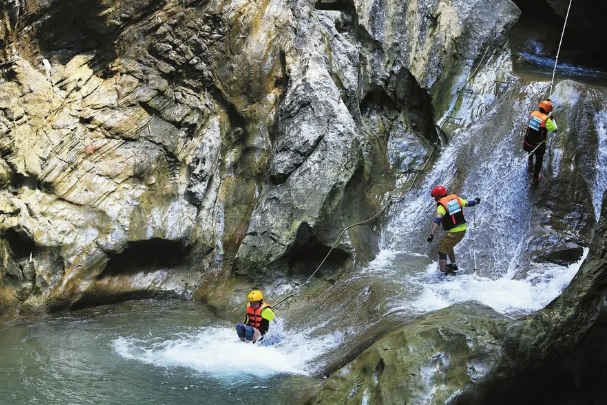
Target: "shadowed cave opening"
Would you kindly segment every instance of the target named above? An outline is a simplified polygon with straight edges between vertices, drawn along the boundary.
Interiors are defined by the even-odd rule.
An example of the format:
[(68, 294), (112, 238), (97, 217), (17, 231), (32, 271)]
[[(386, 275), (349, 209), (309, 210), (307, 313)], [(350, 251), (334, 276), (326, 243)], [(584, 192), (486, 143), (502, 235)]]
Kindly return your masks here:
[[(513, 50), (525, 59), (522, 63), (537, 65), (546, 70), (552, 70), (557, 52), (565, 20), (565, 15), (569, 1), (565, 0), (554, 2), (562, 12), (561, 16), (544, 0), (533, 1), (523, 0), (513, 0), (522, 13), (510, 34), (510, 43)], [(607, 46), (607, 36), (603, 32), (602, 26), (604, 17), (607, 13), (607, 4), (603, 2), (593, 2), (582, 0), (572, 2), (559, 57), (559, 65), (566, 64), (606, 72), (607, 68), (607, 61), (598, 50)], [(568, 75), (583, 76), (583, 72), (556, 71), (558, 73)]]
[(146, 273), (165, 269), (169, 270), (186, 264), (191, 248), (183, 245), (180, 241), (173, 241), (161, 239), (151, 239), (146, 241), (130, 242), (124, 251), (111, 257), (102, 273), (97, 277), (98, 279), (120, 275), (130, 275), (142, 272)]
[[(318, 243), (302, 246), (297, 249), (290, 255), (289, 266), (288, 266), (291, 271), (301, 274), (310, 275), (316, 270), (329, 251), (331, 247)], [(333, 282), (331, 275), (337, 270), (343, 267), (350, 256), (349, 254), (340, 249), (335, 248), (327, 258), (327, 260), (323, 263), (316, 276), (329, 276), (329, 281)]]
[(38, 248), (35, 243), (27, 233), (23, 230), (18, 230), (11, 228), (3, 232), (0, 237), (7, 242), (7, 243), (15, 261), (17, 261), (29, 257), (30, 254), (35, 255), (38, 250)]
[(329, 10), (340, 11), (345, 13), (350, 16), (356, 15), (356, 8), (352, 0), (319, 0), (315, 2), (315, 8), (318, 10)]
[[(316, 270), (330, 250), (330, 246), (319, 243), (311, 227), (306, 223), (302, 223), (298, 229), (296, 241), (289, 253), (288, 267), (290, 271), (299, 274), (310, 275)], [(317, 276), (329, 276), (336, 270), (342, 268), (350, 257), (348, 253), (338, 248), (334, 248), (331, 252), (317, 274)]]
[(407, 123), (408, 128), (420, 139), (424, 139), (433, 143), (439, 138), (433, 118), (434, 112), (431, 98), (427, 91), (421, 88), (411, 73), (406, 70), (401, 70), (391, 77), (386, 88), (377, 88), (367, 93), (360, 103), (360, 110), (364, 120), (370, 121), (371, 116), (376, 114), (383, 120), (385, 128), (390, 128), (400, 115)]

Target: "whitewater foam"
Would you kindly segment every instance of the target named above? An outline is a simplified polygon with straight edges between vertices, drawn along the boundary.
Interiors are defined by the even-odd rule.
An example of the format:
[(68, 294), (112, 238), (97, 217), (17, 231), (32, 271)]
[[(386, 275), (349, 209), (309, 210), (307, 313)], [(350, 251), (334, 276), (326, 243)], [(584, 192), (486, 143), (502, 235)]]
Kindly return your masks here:
[[(163, 337), (145, 336), (120, 336), (112, 341), (113, 350), (123, 358), (166, 368), (185, 367), (213, 378), (225, 380), (242, 380), (250, 377), (267, 378), (279, 374), (310, 375), (315, 369), (314, 360), (321, 354), (338, 346), (344, 338), (340, 332), (312, 339), (308, 337), (312, 331), (284, 333), (280, 322), (274, 328), (274, 335), (270, 331), (265, 339), (277, 341), (272, 345), (242, 343), (237, 336), (235, 329), (226, 327), (207, 327), (196, 333), (181, 333), (176, 335)], [(279, 339), (272, 338), (280, 335)]]

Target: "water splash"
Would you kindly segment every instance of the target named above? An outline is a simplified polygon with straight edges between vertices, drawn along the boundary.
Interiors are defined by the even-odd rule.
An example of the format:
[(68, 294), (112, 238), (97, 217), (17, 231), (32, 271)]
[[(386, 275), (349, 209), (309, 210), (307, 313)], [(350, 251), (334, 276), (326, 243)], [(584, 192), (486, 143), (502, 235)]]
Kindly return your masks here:
[(398, 281), (403, 285), (402, 296), (395, 298), (394, 302), (399, 304), (392, 306), (388, 313), (404, 313), (408, 315), (417, 315), (438, 310), (453, 304), (474, 301), (486, 305), (503, 314), (516, 317), (534, 312), (544, 307), (564, 290), (578, 271), (590, 249), (586, 248), (580, 260), (568, 266), (563, 266), (547, 263), (531, 263), (529, 270), (524, 278), (514, 279), (512, 274), (484, 276), (462, 269), (457, 276), (441, 276), (437, 270), (438, 264), (427, 259), (427, 266), (416, 270), (404, 269), (401, 264), (412, 260), (408, 254), (400, 252), (381, 252), (378, 256), (377, 262), (372, 262), (366, 271), (371, 272), (376, 276)]
[(315, 371), (315, 359), (323, 353), (337, 347), (344, 339), (340, 332), (313, 339), (309, 338), (311, 331), (285, 333), (281, 322), (272, 325), (272, 329), (261, 344), (246, 344), (239, 340), (234, 329), (226, 327), (207, 327), (196, 333), (183, 333), (166, 337), (142, 336), (118, 337), (112, 341), (114, 351), (124, 358), (165, 368), (186, 367), (206, 376), (221, 380), (240, 381), (254, 378), (267, 378), (280, 374), (309, 375)]

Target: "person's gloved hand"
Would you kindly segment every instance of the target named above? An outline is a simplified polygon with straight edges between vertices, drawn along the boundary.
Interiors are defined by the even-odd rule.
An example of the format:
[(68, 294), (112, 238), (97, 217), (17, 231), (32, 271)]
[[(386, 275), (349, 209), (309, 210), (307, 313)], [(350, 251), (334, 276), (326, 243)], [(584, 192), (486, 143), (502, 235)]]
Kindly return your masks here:
[(429, 234), (427, 238), (427, 242), (432, 242), (434, 237), (434, 234)]
[(478, 197), (474, 199), (476, 200), (475, 201), (477, 205), (480, 204), (481, 199)]

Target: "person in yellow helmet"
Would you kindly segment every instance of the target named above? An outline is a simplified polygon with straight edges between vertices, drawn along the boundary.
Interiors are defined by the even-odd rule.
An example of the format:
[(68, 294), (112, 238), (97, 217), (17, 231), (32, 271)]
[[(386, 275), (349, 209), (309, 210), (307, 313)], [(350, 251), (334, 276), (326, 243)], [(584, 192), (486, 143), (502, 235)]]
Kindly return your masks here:
[[(558, 128), (555, 120), (551, 116), (553, 105), (550, 99), (546, 99), (539, 102), (539, 111), (533, 111), (528, 120), (528, 126), (525, 134), (523, 146), (524, 151), (529, 152), (528, 167), (529, 171), (533, 170), (532, 183), (538, 183), (542, 178), (540, 173), (543, 163), (543, 159), (546, 149), (546, 140), (548, 132), (555, 132)], [(535, 157), (535, 165), (534, 162), (534, 155)]]
[(247, 311), (244, 323), (240, 323), (235, 327), (240, 340), (247, 343), (251, 342), (255, 343), (263, 339), (263, 337), (269, 328), (269, 322), (273, 320), (275, 316), (270, 305), (263, 302), (263, 295), (261, 291), (257, 289), (253, 289), (248, 295)]

